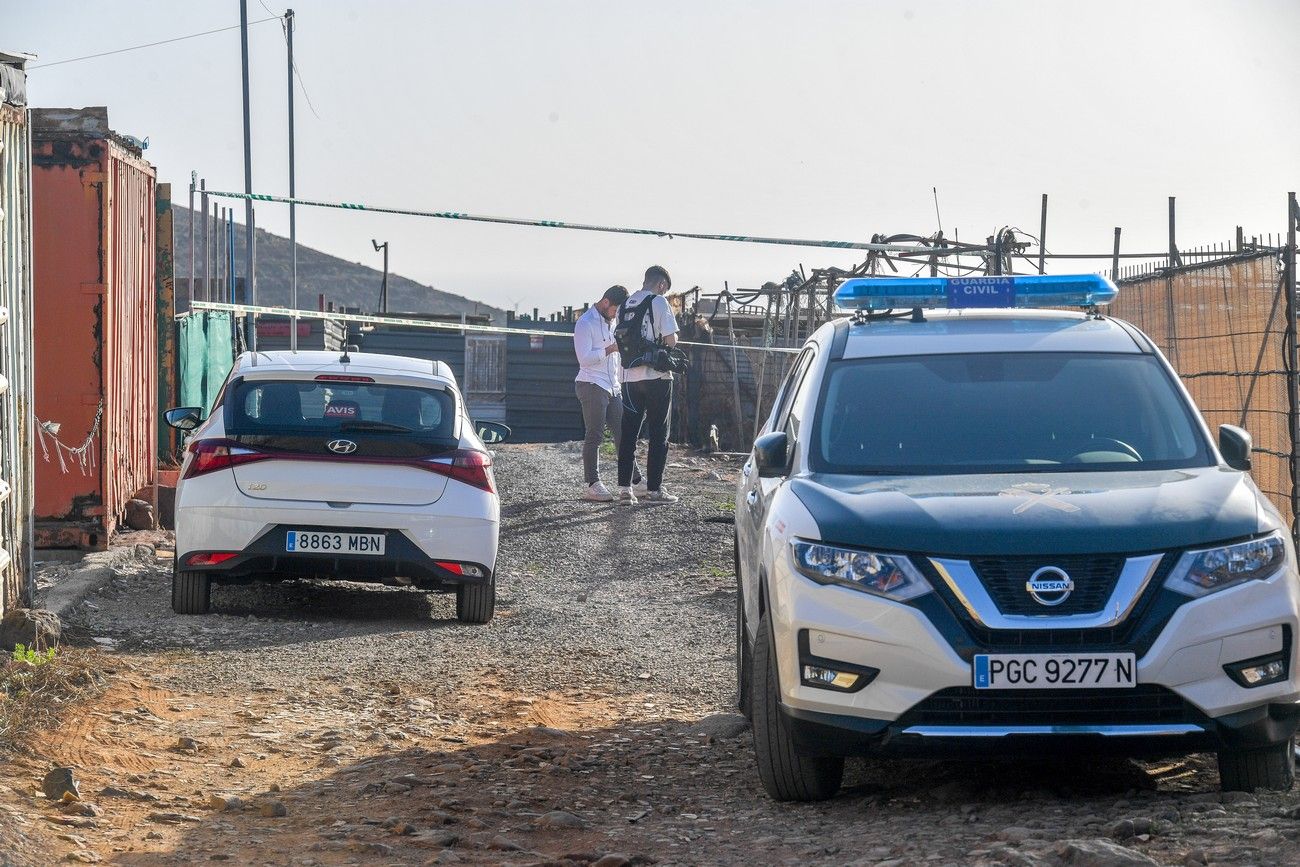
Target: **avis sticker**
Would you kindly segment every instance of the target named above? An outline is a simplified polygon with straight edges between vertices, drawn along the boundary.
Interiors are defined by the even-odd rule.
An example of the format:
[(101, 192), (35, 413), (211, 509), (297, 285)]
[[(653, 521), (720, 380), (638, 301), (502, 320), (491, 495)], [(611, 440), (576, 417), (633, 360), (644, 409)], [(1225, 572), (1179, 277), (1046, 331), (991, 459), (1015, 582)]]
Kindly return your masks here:
[(359, 404), (354, 401), (336, 401), (326, 405), (323, 418), (354, 419), (359, 416)]

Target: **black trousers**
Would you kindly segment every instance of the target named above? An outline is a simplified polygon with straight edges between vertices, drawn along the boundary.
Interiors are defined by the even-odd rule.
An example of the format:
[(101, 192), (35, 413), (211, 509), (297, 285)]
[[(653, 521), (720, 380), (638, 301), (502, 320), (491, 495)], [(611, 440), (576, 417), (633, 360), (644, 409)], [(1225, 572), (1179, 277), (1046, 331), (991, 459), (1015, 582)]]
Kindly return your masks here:
[(635, 449), (643, 424), (648, 425), (647, 490), (654, 491), (660, 490), (668, 449), (668, 423), (671, 405), (673, 381), (669, 379), (652, 379), (635, 382), (625, 382), (623, 386), (623, 412), (621, 440), (618, 452), (618, 483), (621, 488), (630, 486), (633, 476)]

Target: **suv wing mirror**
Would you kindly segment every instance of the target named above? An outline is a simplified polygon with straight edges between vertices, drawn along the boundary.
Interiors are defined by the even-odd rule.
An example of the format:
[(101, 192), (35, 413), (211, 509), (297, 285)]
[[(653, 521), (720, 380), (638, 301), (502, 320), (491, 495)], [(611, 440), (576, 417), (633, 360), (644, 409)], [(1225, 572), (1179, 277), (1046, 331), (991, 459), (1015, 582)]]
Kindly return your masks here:
[(502, 423), (490, 421), (473, 421), (476, 432), (485, 445), (492, 445), (505, 441), (511, 434), (511, 428)]
[(775, 431), (760, 436), (754, 443), (755, 464), (760, 478), (776, 478), (786, 475), (788, 464), (788, 438), (786, 433), (782, 431)]
[(1251, 435), (1245, 430), (1237, 426), (1224, 424), (1219, 426), (1219, 447), (1225, 461), (1230, 467), (1242, 471), (1250, 471), (1252, 464), (1251, 457), (1253, 444)]
[(189, 431), (199, 426), (203, 420), (203, 409), (199, 407), (180, 407), (167, 410), (164, 416), (166, 423), (172, 427), (184, 431)]

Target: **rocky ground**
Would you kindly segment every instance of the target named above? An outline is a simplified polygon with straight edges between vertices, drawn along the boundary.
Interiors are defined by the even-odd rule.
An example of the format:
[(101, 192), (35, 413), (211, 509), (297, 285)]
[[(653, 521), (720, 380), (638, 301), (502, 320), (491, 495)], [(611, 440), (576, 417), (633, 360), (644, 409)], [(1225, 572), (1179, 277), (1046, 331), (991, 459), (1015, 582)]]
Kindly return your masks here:
[[(1148, 764), (1078, 757), (1067, 763), (853, 763), (843, 795), (826, 805), (777, 805), (759, 788), (748, 730), (731, 710), (734, 694), (730, 500), (736, 464), (674, 453), (666, 484), (683, 498), (679, 505), (630, 508), (577, 502), (577, 457), (570, 446), (513, 446), (497, 455), (504, 512), (498, 614), (488, 626), (459, 626), (450, 599), (407, 590), (338, 583), (219, 588), (210, 617), (182, 618), (169, 611), (169, 564), (134, 560), (65, 624), (71, 641), (100, 649), (109, 689), (0, 763), (0, 864), (42, 864), (66, 860), (141, 865), (223, 861), (241, 864), (727, 864), (786, 863), (1085, 865), (1300, 863), (1300, 794), (1219, 795), (1212, 756)], [(61, 808), (41, 796), (41, 777), (55, 764), (75, 767), (83, 802)]]

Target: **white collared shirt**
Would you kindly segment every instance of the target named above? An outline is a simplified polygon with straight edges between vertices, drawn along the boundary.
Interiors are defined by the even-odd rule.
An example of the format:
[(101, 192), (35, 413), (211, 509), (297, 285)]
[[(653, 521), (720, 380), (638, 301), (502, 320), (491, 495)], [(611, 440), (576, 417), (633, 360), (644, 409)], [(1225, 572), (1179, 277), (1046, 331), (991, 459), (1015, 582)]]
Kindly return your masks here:
[(580, 316), (575, 324), (573, 337), (575, 352), (580, 368), (575, 381), (597, 384), (614, 396), (620, 395), (620, 381), (619, 372), (621, 368), (620, 356), (617, 351), (610, 354), (605, 354), (605, 348), (615, 342), (610, 322), (593, 306)]

